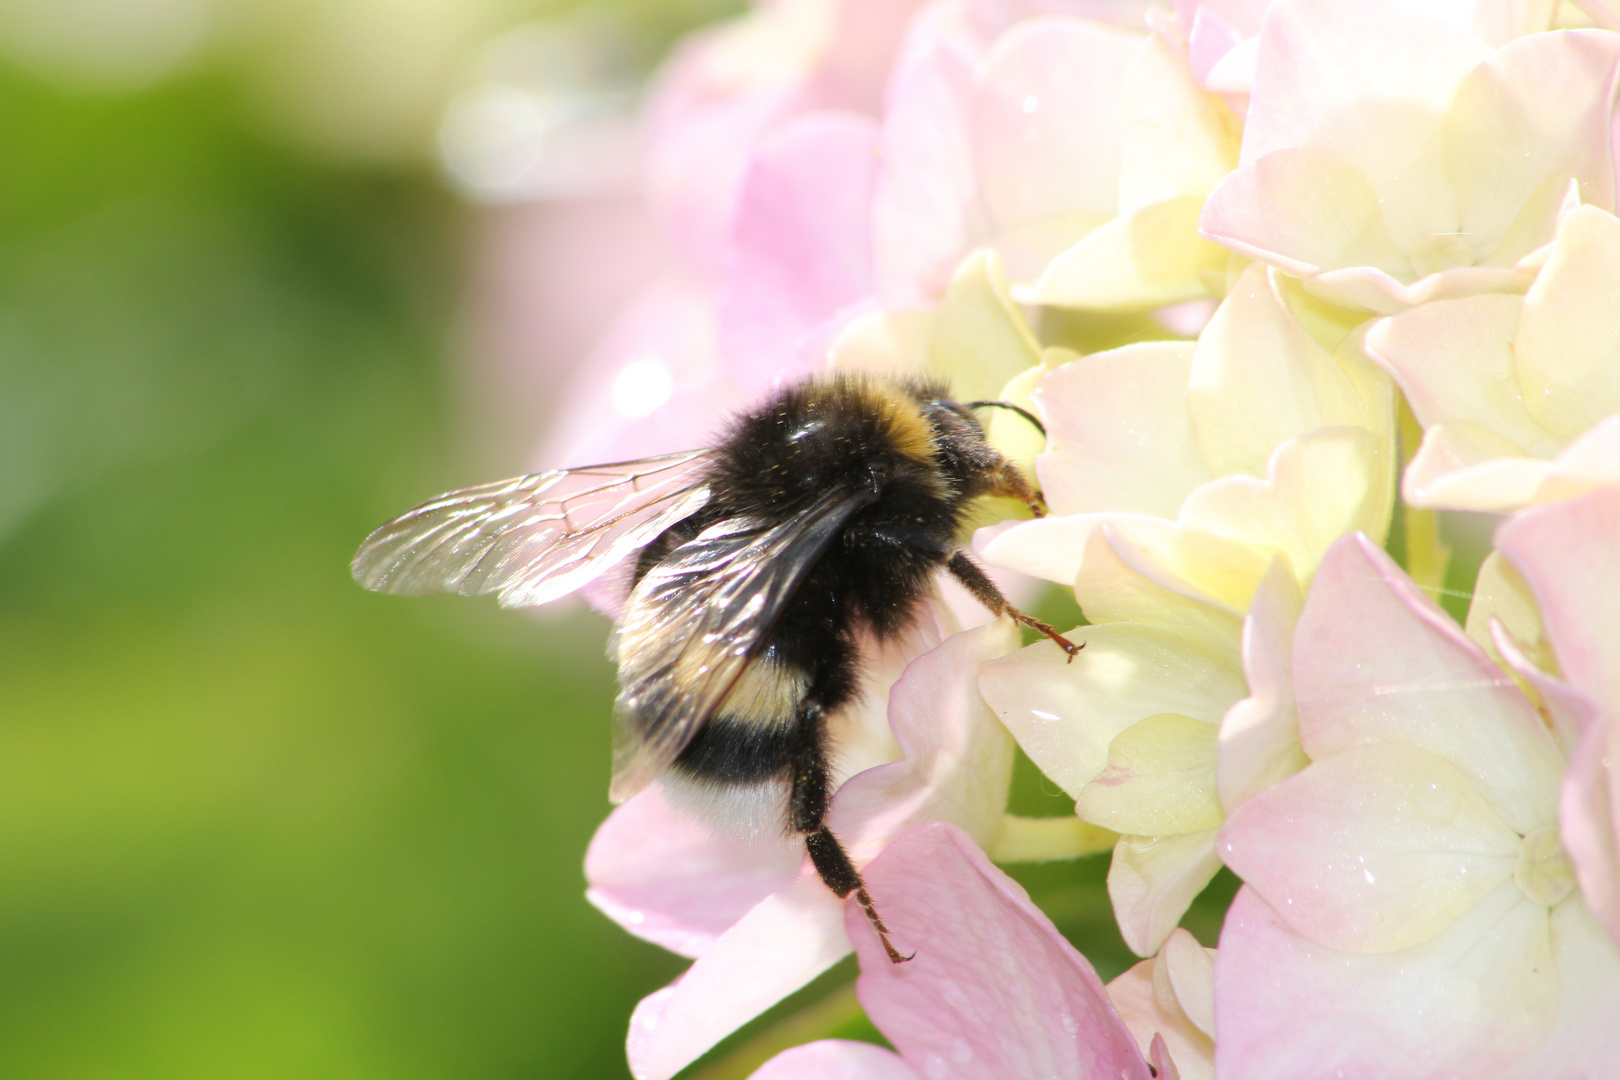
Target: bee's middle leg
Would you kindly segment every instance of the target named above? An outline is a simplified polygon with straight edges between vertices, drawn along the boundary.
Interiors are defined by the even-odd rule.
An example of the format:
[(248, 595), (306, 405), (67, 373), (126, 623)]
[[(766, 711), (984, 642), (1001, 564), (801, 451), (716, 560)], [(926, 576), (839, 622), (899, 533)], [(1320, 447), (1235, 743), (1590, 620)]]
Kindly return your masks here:
[(888, 929), (879, 915), (862, 878), (840, 842), (824, 823), (829, 799), (829, 780), (819, 704), (808, 702), (801, 709), (793, 754), (790, 814), (793, 828), (805, 837), (806, 848), (821, 879), (835, 895), (844, 898), (852, 893), (875, 930), (890, 960), (898, 964), (913, 958), (899, 952), (891, 942)]

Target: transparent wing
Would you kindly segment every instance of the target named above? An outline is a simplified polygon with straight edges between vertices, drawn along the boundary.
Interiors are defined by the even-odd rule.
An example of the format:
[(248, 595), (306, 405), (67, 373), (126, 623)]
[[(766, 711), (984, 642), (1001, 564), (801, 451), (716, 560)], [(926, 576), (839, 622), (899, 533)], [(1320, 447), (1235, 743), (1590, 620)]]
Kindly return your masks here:
[(626, 462), (532, 475), (451, 492), (426, 502), (375, 530), (359, 548), (351, 566), (355, 578), (368, 589), (410, 595), (449, 591), (469, 595), (496, 593), (503, 607), (527, 607), (553, 600), (590, 582), (630, 552), (644, 546), (671, 525), (697, 511), (709, 497), (699, 469), (713, 457), (710, 449)]
[(631, 594), (617, 631), (621, 690), (615, 705), (614, 775), (610, 795), (616, 802), (632, 796), (674, 760), (730, 693), (806, 575), (851, 515), (875, 498), (868, 488), (832, 490), (790, 519), (774, 523), (756, 518), (738, 518), (717, 523), (674, 551), (645, 575)]

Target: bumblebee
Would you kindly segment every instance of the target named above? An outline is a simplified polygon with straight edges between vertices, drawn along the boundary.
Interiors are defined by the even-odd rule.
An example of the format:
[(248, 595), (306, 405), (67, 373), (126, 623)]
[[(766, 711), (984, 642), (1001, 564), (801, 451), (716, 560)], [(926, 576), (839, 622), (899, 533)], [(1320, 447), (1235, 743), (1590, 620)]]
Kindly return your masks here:
[(784, 389), (761, 407), (735, 419), (717, 447), (597, 467), (554, 471), (451, 492), (423, 504), (372, 532), (353, 559), (353, 576), (368, 589), (400, 594), (495, 593), (504, 607), (527, 607), (555, 599), (626, 563), (629, 588), (610, 648), (619, 663), (611, 799), (622, 802), (658, 778), (675, 797), (695, 796), (721, 817), (765, 813), (778, 825), (802, 836), (821, 880), (839, 897), (855, 896), (895, 963), (908, 959), (895, 949), (859, 873), (825, 822), (830, 794), (827, 719), (860, 694), (862, 641), (890, 641), (911, 626), (938, 570), (947, 570), (992, 611), (1042, 632), (1072, 656), (1080, 649), (1050, 626), (1014, 608), (958, 542), (972, 500), (1007, 495), (1042, 513), (1039, 496), (1019, 469), (990, 447), (972, 408), (1000, 402), (957, 403), (932, 382), (843, 373), (815, 377)]

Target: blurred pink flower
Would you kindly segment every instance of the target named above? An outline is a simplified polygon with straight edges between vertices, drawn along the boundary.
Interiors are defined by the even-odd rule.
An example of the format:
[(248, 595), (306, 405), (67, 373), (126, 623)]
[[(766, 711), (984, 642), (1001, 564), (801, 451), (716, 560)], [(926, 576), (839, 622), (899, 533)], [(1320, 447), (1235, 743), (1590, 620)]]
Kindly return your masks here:
[(1532, 511), (1509, 520), (1497, 533), (1497, 547), (1518, 568), (1534, 594), (1557, 665), (1556, 678), (1534, 679), (1550, 710), (1564, 712), (1579, 740), (1572, 749), (1562, 793), (1559, 827), (1587, 902), (1606, 923), (1615, 942), (1620, 945), (1620, 767), (1620, 620), (1620, 487), (1609, 487), (1571, 501)]
[[(863, 967), (856, 991), (867, 1014), (899, 1053), (853, 1043), (815, 1043), (783, 1053), (754, 1074), (755, 1080), (824, 1080), (830, 1076), (864, 1080), (1009, 1080), (1026, 1077), (1063, 1077), (1069, 1080), (1149, 1080), (1154, 1074), (1090, 964), (1069, 944), (1015, 882), (991, 864), (971, 838), (949, 824), (936, 824), (910, 831), (892, 843), (866, 870), (874, 889), (884, 897), (885, 919), (917, 953), (908, 964), (892, 965), (862, 917), (847, 922)], [(1162, 1039), (1150, 1049), (1160, 1078), (1176, 1075)]]
[(922, 0), (778, 0), (759, 4), (745, 16), (688, 38), (665, 68), (646, 108), (649, 196), (687, 266), (706, 277), (716, 278), (725, 270), (735, 217), (755, 148), (776, 127), (794, 117), (825, 109), (878, 116), (896, 50)]
[(1431, 300), (1490, 291), (1523, 292), (1531, 274), (1515, 264), (1551, 239), (1560, 201), (1573, 179), (1584, 202), (1612, 211), (1615, 197), (1610, 141), (1611, 106), (1620, 36), (1594, 30), (1520, 34), (1545, 27), (1549, 12), (1543, 3), (1490, 3), (1404, 7), (1377, 0), (1279, 0), (1267, 12), (1259, 39), (1257, 67), (1238, 169), (1216, 186), (1204, 208), (1201, 231), (1212, 240), (1302, 277), (1314, 293), (1342, 306), (1389, 314)]
[(1322, 564), (1298, 625), (1293, 660), (1300, 740), (1312, 764), (1242, 803), (1221, 830), (1221, 855), (1246, 883), (1227, 915), (1215, 967), (1218, 1071), (1254, 1080), (1335, 1073), (1386, 1078), (1600, 1076), (1620, 1058), (1620, 955), (1585, 905), (1559, 841), (1557, 800), (1564, 756), (1539, 714), (1517, 686), (1369, 540), (1357, 534), (1335, 544)]
[[(559, 390), (558, 422), (535, 456), (539, 468), (576, 465), (691, 449), (709, 443), (726, 418), (774, 385), (809, 371), (800, 358), (800, 337), (869, 289), (869, 192), (875, 161), (862, 139), (881, 111), (884, 86), (903, 32), (922, 0), (780, 0), (686, 40), (663, 71), (643, 112), (646, 143), (645, 191), (654, 226), (670, 243), (656, 280), (633, 296)], [(507, 330), (508, 348), (521, 353), (524, 341), (544, 342), (548, 326)], [(579, 251), (594, 261), (613, 254)]]
[[(623, 804), (603, 825), (586, 858), (591, 900), (628, 930), (697, 959), (678, 981), (643, 1000), (632, 1019), (629, 1043), (630, 1068), (638, 1080), (662, 1080), (673, 1075), (731, 1032), (850, 952), (844, 918), (845, 903), (830, 892), (804, 861), (801, 841), (784, 837), (728, 838), (678, 815), (654, 788)], [(989, 845), (1001, 828), (1014, 754), (1012, 740), (979, 698), (975, 686), (979, 664), (1016, 646), (1016, 633), (1003, 621), (951, 636), (904, 667), (891, 691), (881, 674), (872, 680), (865, 707), (844, 715), (832, 734), (845, 780), (835, 795), (828, 822), (860, 866), (878, 855), (894, 837), (920, 824), (948, 820)], [(914, 640), (886, 653), (891, 672), (923, 644)], [(887, 918), (885, 889), (874, 885), (873, 897)], [(874, 730), (886, 713), (892, 739)], [(943, 630), (935, 625), (920, 632), (938, 642)], [(910, 949), (903, 932), (894, 940)]]

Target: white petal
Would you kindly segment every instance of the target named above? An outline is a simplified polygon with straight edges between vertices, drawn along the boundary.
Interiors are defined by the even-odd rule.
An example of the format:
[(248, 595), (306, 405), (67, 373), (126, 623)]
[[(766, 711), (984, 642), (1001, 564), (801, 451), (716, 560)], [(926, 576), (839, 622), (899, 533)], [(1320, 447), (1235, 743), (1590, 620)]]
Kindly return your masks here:
[(893, 1051), (870, 1043), (841, 1040), (821, 1040), (792, 1048), (776, 1055), (749, 1076), (749, 1080), (920, 1080), (919, 1075)]
[(973, 150), (981, 190), (993, 220), (1001, 226), (1052, 215), (1082, 213), (1104, 220), (1114, 213), (1118, 197), (1121, 93), (1124, 69), (1142, 38), (1078, 19), (1054, 17), (1023, 20), (998, 39), (980, 66), (972, 116)]

